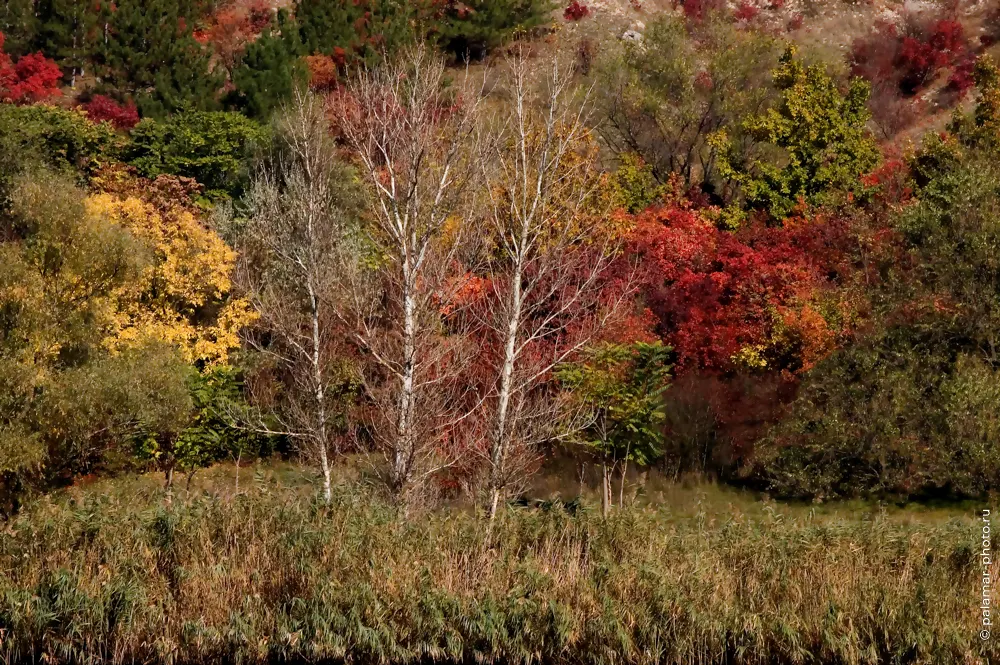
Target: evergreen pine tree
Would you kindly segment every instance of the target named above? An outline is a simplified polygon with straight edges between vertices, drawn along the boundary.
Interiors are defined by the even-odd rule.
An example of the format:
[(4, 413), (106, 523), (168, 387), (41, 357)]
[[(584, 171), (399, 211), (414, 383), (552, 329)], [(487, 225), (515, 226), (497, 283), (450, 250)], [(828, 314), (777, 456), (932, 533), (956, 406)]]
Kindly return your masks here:
[(550, 20), (550, 15), (555, 6), (553, 0), (465, 0), (461, 2), (449, 2), (440, 20), (438, 38), (442, 46), (460, 58), (469, 57), (477, 59), (483, 57), (488, 49), (519, 33), (535, 30)]
[(82, 75), (93, 56), (99, 34), (98, 28), (100, 13), (93, 0), (39, 0), (36, 6), (36, 15), (38, 28), (34, 38), (34, 48), (41, 51), (54, 60), (70, 75), (71, 84), (75, 87), (77, 77)]
[(295, 16), (299, 26), (303, 46), (309, 54), (323, 53), (329, 55), (338, 47), (346, 49), (351, 48), (357, 44), (356, 22), (363, 18), (364, 10), (360, 3), (342, 0), (298, 0), (295, 5)]
[(291, 96), (296, 86), (305, 85), (308, 79), (308, 73), (301, 58), (303, 48), (296, 23), (289, 19), (287, 12), (283, 10), (278, 14), (276, 25), (268, 26), (258, 39), (248, 45), (239, 66), (233, 72), (234, 95), (230, 98), (232, 103), (252, 117), (264, 118), (270, 115), (271, 111)]
[(0, 32), (5, 36), (4, 50), (7, 54), (16, 57), (23, 55), (29, 52), (34, 41), (38, 23), (35, 14), (34, 0), (4, 0), (0, 10)]
[(218, 107), (217, 94), (221, 86), (221, 76), (211, 70), (209, 53), (192, 36), (191, 22), (180, 14), (180, 4), (174, 0), (119, 0), (114, 10), (107, 12), (108, 27), (106, 40), (99, 51), (105, 81), (120, 94), (135, 93), (140, 109), (144, 115), (160, 115), (182, 109), (210, 110)]
[(296, 0), (295, 15), (299, 25), (302, 43), (306, 54), (320, 54), (332, 55), (338, 48), (362, 58), (369, 58), (391, 52), (414, 41), (424, 33), (433, 30), (432, 23), (440, 13), (439, 0)]

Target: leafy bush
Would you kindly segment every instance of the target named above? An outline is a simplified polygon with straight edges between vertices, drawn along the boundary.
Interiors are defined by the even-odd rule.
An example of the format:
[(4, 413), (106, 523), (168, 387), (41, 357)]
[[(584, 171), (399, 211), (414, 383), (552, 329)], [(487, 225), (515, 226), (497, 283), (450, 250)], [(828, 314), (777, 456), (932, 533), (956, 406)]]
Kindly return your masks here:
[(726, 9), (726, 4), (724, 0), (676, 0), (674, 4), (680, 4), (683, 10), (684, 16), (690, 20), (701, 21), (714, 15), (722, 13)]
[(841, 350), (808, 377), (787, 418), (757, 446), (755, 464), (770, 489), (780, 496), (816, 499), (865, 496), (914, 497), (982, 497), (1000, 486), (1000, 422), (997, 417), (1000, 400), (1000, 377), (991, 364), (971, 353), (949, 358), (939, 339), (924, 337), (911, 328), (900, 328), (860, 345)]
[(579, 2), (579, 0), (573, 0), (565, 9), (563, 13), (564, 20), (573, 21), (577, 21), (587, 17), (590, 13), (589, 7)]
[(217, 462), (231, 459), (246, 462), (270, 455), (274, 448), (271, 438), (241, 429), (235, 426), (233, 413), (245, 407), (241, 372), (233, 367), (222, 365), (209, 368), (202, 372), (191, 372), (188, 381), (193, 410), (193, 415), (185, 428), (171, 437), (164, 437), (164, 431), (148, 430), (136, 437), (136, 453), (140, 459), (154, 462), (157, 468), (165, 474), (168, 484), (172, 483), (175, 471), (188, 473), (188, 484), (197, 470)]
[(880, 160), (880, 151), (866, 128), (869, 115), (867, 108), (870, 87), (861, 79), (853, 78), (846, 93), (840, 91), (834, 79), (823, 65), (804, 65), (791, 46), (782, 57), (780, 66), (774, 71), (774, 79), (781, 95), (780, 101), (766, 112), (744, 120), (746, 131), (758, 142), (772, 145), (783, 153), (783, 158), (770, 160), (758, 159), (747, 162), (731, 155), (732, 143), (723, 135), (715, 136), (715, 143), (723, 150), (722, 172), (741, 184), (747, 207), (765, 210), (776, 220), (784, 219), (803, 202), (811, 205), (829, 203), (849, 192), (862, 193), (858, 184), (861, 177), (875, 168)]
[(749, 22), (756, 18), (760, 12), (760, 8), (753, 4), (747, 0), (743, 0), (734, 12), (734, 18), (739, 21)]
[(802, 497), (854, 496), (867, 494), (981, 496), (1000, 488), (1000, 450), (996, 414), (1000, 412), (995, 350), (1000, 346), (1000, 207), (997, 195), (998, 172), (995, 148), (966, 146), (954, 138), (929, 140), (913, 164), (917, 187), (915, 202), (898, 213), (894, 221), (906, 258), (896, 262), (875, 299), (883, 303), (869, 335), (820, 364), (807, 377), (789, 415), (760, 448), (759, 468), (776, 493)]
[(10, 147), (11, 161), (7, 162), (8, 167), (28, 155), (37, 156), (50, 165), (62, 169), (92, 171), (118, 158), (127, 144), (127, 139), (119, 135), (109, 125), (90, 122), (84, 112), (45, 105), (20, 106), (0, 105), (0, 136)]
[(618, 154), (637, 153), (648, 166), (658, 182), (663, 185), (676, 173), (682, 180), (683, 188), (700, 187), (717, 202), (728, 202), (734, 194), (734, 181), (719, 174), (717, 149), (708, 140), (715, 132), (726, 130), (735, 146), (749, 151), (755, 143), (741, 127), (748, 110), (764, 108), (777, 94), (769, 76), (781, 53), (776, 39), (739, 29), (729, 23), (713, 21), (702, 26), (696, 38), (682, 19), (669, 16), (656, 18), (647, 26), (641, 46), (629, 43), (606, 52), (600, 63), (600, 86), (605, 93), (599, 96), (603, 121), (599, 127), (604, 139)]
[(909, 16), (902, 32), (894, 23), (878, 22), (870, 33), (854, 42), (849, 59), (852, 74), (866, 79), (872, 85), (872, 95), (869, 106), (875, 120), (889, 139), (914, 122), (921, 108), (911, 98), (920, 90), (943, 68), (953, 68), (949, 78), (949, 89), (956, 99), (963, 97), (973, 84), (972, 75), (973, 58), (961, 24), (954, 20), (920, 21)]
[(118, 130), (131, 130), (139, 121), (138, 109), (132, 101), (122, 104), (106, 96), (99, 95), (94, 95), (88, 102), (80, 106), (93, 123), (108, 122)]
[(15, 61), (3, 51), (5, 36), (0, 31), (0, 102), (23, 104), (38, 102), (61, 94), (59, 87), (62, 77), (62, 73), (58, 65), (40, 53), (23, 55)]
[(214, 199), (237, 195), (245, 184), (251, 158), (268, 143), (269, 132), (265, 127), (238, 113), (226, 112), (188, 112), (179, 114), (162, 121), (147, 119), (137, 125), (131, 132), (132, 142), (126, 155), (126, 161), (136, 167), (142, 175), (153, 178), (161, 174), (171, 174), (194, 178), (206, 188), (206, 196)]
[(184, 422), (189, 404), (183, 380), (188, 367), (173, 348), (147, 340), (137, 340), (112, 354), (106, 344), (115, 314), (125, 299), (121, 291), (141, 277), (149, 258), (145, 244), (113, 221), (88, 209), (84, 195), (69, 182), (40, 170), (17, 177), (10, 212), (0, 217), (6, 231), (0, 254), (5, 270), (0, 271), (0, 390), (0, 475), (19, 488), (50, 483), (93, 470), (106, 461), (108, 453), (124, 444), (138, 421), (157, 431), (169, 431)]
[(335, 49), (334, 55), (317, 55), (305, 56), (304, 60), (309, 73), (309, 85), (312, 90), (321, 91), (329, 91), (333, 89), (340, 77), (340, 72), (346, 64), (346, 55), (343, 49)]
[(900, 84), (905, 93), (914, 94), (940, 69), (953, 63), (966, 52), (966, 42), (962, 25), (953, 20), (939, 20), (929, 27), (924, 35), (902, 36), (895, 66), (901, 69)]
[(683, 205), (655, 206), (639, 216), (627, 239), (625, 256), (640, 267), (632, 276), (640, 284), (645, 304), (659, 321), (658, 333), (676, 350), (678, 371), (703, 370), (727, 372), (742, 368), (760, 370), (769, 369), (797, 372), (810, 367), (835, 347), (851, 317), (850, 305), (835, 292), (840, 285), (850, 285), (852, 271), (844, 258), (852, 244), (852, 234), (845, 220), (803, 220), (793, 228), (767, 228), (760, 225), (748, 226), (737, 233), (720, 230), (704, 215)]

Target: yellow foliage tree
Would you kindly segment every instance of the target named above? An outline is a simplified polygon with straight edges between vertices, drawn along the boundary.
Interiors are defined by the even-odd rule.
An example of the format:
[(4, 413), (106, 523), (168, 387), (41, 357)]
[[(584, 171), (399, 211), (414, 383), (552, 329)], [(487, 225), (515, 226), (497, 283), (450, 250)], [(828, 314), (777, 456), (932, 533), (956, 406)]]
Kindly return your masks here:
[(255, 317), (244, 299), (230, 297), (231, 281), (236, 255), (217, 234), (202, 224), (192, 211), (180, 205), (166, 208), (138, 197), (107, 193), (97, 193), (87, 197), (86, 206), (90, 214), (104, 217), (119, 225), (147, 246), (153, 257), (138, 278), (118, 288), (114, 294), (115, 307), (104, 345), (113, 351), (137, 347), (151, 341), (159, 341), (178, 346), (187, 361), (214, 364), (224, 363), (230, 351), (239, 346), (238, 331)]

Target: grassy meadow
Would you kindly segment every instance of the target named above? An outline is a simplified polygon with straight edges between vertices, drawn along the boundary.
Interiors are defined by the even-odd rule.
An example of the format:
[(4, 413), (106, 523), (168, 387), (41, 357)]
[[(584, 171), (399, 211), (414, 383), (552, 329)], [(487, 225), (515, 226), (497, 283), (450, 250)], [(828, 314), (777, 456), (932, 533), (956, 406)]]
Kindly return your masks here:
[(989, 663), (997, 652), (979, 637), (977, 549), (981, 526), (974, 507), (888, 509), (864, 504), (786, 505), (707, 483), (677, 485), (652, 481), (633, 506), (603, 520), (591, 494), (584, 494), (581, 510), (568, 511), (557, 502), (541, 508), (508, 508), (493, 528), (459, 504), (401, 519), (394, 509), (373, 497), (362, 478), (342, 479), (329, 507), (317, 500), (309, 479), (294, 467), (278, 464), (242, 470), (238, 495), (232, 466), (209, 469), (167, 498), (155, 476), (102, 480), (43, 497), (8, 522), (0, 536), (0, 661), (7, 663), (50, 662), (98, 663), (331, 662), (382, 663), (667, 663), (840, 664), (923, 663), (936, 665)]

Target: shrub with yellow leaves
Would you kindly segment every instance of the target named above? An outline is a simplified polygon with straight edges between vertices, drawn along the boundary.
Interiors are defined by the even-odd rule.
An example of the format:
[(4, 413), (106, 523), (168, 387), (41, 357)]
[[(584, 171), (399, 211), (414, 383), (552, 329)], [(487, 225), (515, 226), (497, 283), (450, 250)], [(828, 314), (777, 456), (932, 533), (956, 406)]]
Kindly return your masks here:
[[(156, 197), (157, 190), (170, 184), (163, 182), (140, 182), (135, 178), (134, 187), (109, 187), (116, 192), (95, 193), (86, 198), (86, 208), (91, 215), (102, 216), (119, 225), (150, 249), (153, 258), (137, 279), (121, 286), (115, 292), (115, 308), (105, 340), (105, 346), (114, 352), (156, 341), (176, 345), (188, 362), (212, 365), (224, 363), (230, 351), (239, 346), (238, 331), (255, 318), (244, 299), (231, 297), (231, 278), (237, 254), (196, 216), (193, 206), (185, 206), (182, 199), (171, 205), (164, 203), (165, 197)], [(146, 185), (147, 195), (140, 197), (136, 191)]]

